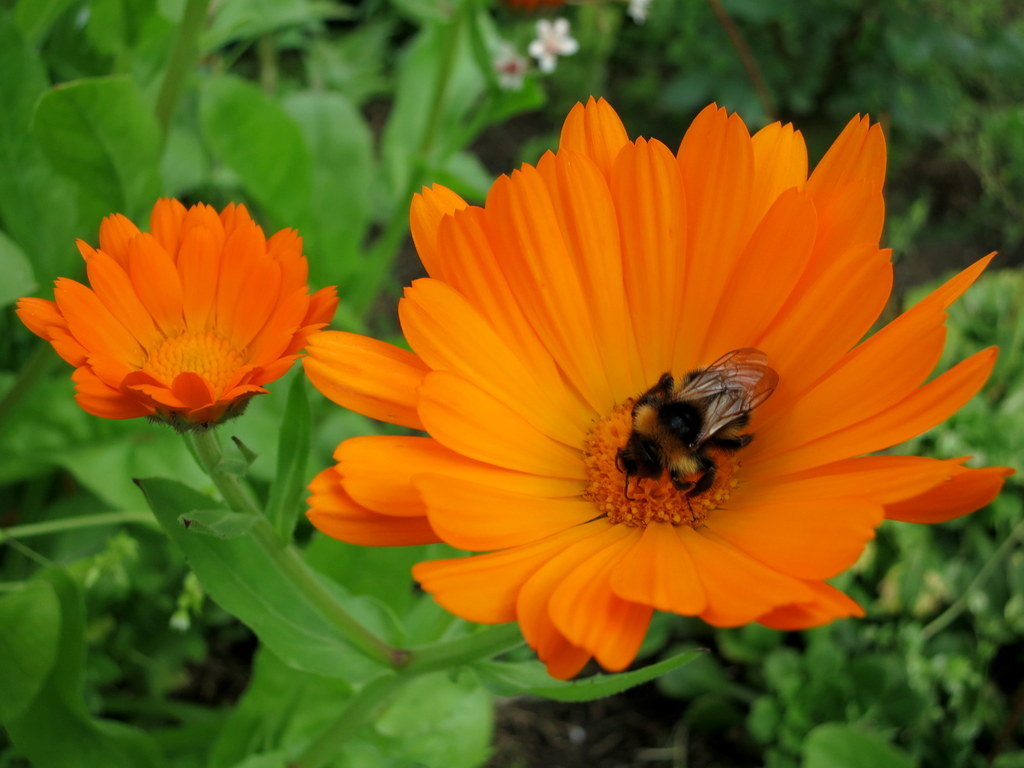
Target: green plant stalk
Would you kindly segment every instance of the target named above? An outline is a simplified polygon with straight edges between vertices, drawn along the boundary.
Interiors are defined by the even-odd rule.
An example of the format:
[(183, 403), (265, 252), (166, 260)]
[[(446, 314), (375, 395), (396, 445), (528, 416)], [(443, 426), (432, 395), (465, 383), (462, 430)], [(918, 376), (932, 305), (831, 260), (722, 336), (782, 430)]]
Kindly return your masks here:
[(156, 102), (155, 114), (163, 136), (166, 139), (175, 108), (184, 87), (184, 83), (195, 63), (199, 51), (198, 38), (206, 18), (210, 0), (187, 0), (181, 21)]
[(375, 267), (367, 282), (365, 295), (372, 297), (377, 295), (381, 281), (388, 272), (398, 249), (402, 244), (408, 228), (408, 203), (421, 183), (426, 159), (432, 150), (457, 53), (461, 27), (467, 12), (467, 2), (458, 2), (454, 10), (451, 20), (444, 28), (444, 39), (442, 43), (443, 57), (440, 62), (430, 107), (417, 155), (418, 160), (413, 168), (405, 190), (396, 202), (390, 218), (382, 233), (374, 244), (366, 260), (366, 264)]
[(938, 616), (922, 628), (920, 635), (921, 641), (926, 641), (943, 630), (957, 618), (966, 609), (968, 600), (973, 593), (985, 583), (995, 569), (1024, 537), (1024, 520), (1020, 520), (999, 547), (989, 558), (975, 577), (961, 595)]
[(20, 539), (69, 531), (83, 528), (130, 523), (145, 525), (151, 527), (156, 527), (152, 514), (148, 512), (123, 511), (125, 512), (111, 512), (12, 526), (0, 529), (0, 543), (10, 539)]
[(348, 739), (378, 715), (381, 710), (409, 679), (406, 675), (388, 674), (373, 679), (351, 697), (331, 725), (303, 751), (299, 757), (289, 764), (289, 768), (322, 768), (338, 755)]
[(523, 639), (517, 623), (492, 626), (468, 636), (411, 648), (408, 652), (408, 660), (404, 669), (404, 673), (417, 675), (455, 667), (476, 660), (492, 657), (523, 645)]
[(346, 637), (352, 645), (375, 661), (394, 667), (404, 663), (407, 652), (393, 647), (368, 629), (339, 604), (302, 558), (298, 550), (282, 541), (265, 517), (254, 497), (240, 482), (239, 478), (225, 470), (220, 445), (214, 429), (187, 432), (186, 437), (201, 467), (213, 481), (227, 504), (235, 512), (259, 516), (258, 521), (251, 533), (273, 559), (277, 566)]

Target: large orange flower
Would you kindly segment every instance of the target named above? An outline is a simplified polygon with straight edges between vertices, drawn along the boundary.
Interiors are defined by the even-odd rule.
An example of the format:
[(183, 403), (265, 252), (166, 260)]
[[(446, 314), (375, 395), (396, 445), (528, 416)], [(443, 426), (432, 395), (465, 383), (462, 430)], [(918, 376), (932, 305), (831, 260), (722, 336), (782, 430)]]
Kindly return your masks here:
[(101, 224), (98, 250), (79, 240), (91, 288), (64, 277), (55, 282), (55, 301), (25, 297), (18, 302), (18, 315), (30, 330), (48, 341), (75, 370), (76, 400), (88, 413), (107, 418), (158, 417), (182, 427), (210, 424), (237, 413), (253, 395), (268, 391), (262, 386), (282, 376), (298, 356), (309, 334), (329, 323), (337, 304), (333, 286), (309, 296), (301, 238), (294, 230), (284, 229), (267, 240), (244, 206), (229, 204), (221, 213), (202, 203), (187, 210), (178, 200), (160, 199), (152, 210), (150, 233), (142, 232), (120, 213), (109, 216)]
[[(469, 620), (487, 623), (518, 621), (525, 637), (556, 677), (574, 676), (591, 656), (608, 670), (621, 670), (634, 659), (654, 609), (690, 615), (725, 628), (755, 621), (781, 630), (810, 627), (863, 611), (826, 581), (853, 564), (883, 519), (934, 523), (968, 513), (993, 499), (1009, 469), (969, 469), (958, 459), (866, 454), (898, 444), (945, 419), (979, 390), (995, 362), (996, 349), (985, 349), (925, 384), (943, 349), (945, 310), (980, 273), (990, 258), (980, 261), (863, 342), (893, 286), (889, 251), (878, 249), (883, 220), (884, 141), (878, 126), (855, 117), (808, 178), (804, 139), (791, 126), (775, 123), (751, 137), (740, 118), (712, 105), (696, 118), (675, 154), (659, 141), (631, 140), (609, 104), (593, 101), (573, 108), (562, 130), (559, 151), (494, 182), (484, 207), (470, 206), (443, 186), (425, 190), (412, 202), (412, 234), (429, 278), (413, 282), (398, 307), (404, 334), (414, 353), (357, 335), (325, 331), (312, 337), (304, 370), (325, 396), (369, 416), (429, 433), (429, 437), (373, 436), (345, 440), (336, 451), (337, 464), (313, 480), (310, 518), (322, 532), (350, 542), (383, 546), (443, 541), (477, 556), (421, 563), (413, 574), (444, 607)], [(781, 380), (773, 395), (753, 412), (751, 445), (717, 457), (719, 472), (713, 486), (694, 497), (675, 489), (667, 477), (632, 483), (627, 496), (617, 455), (632, 430), (629, 406), (666, 371), (680, 376), (743, 346), (761, 349)]]

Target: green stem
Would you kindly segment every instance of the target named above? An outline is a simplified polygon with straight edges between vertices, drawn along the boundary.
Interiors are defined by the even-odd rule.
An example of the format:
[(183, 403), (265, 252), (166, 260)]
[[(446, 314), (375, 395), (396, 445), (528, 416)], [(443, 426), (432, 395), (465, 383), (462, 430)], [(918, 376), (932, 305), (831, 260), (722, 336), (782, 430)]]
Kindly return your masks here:
[(489, 658), (522, 645), (523, 641), (518, 625), (513, 623), (489, 627), (468, 636), (448, 641), (442, 641), (413, 648), (408, 651), (409, 659), (405, 667), (406, 674), (423, 674), (428, 672), (451, 668), (480, 658)]
[(195, 63), (199, 51), (198, 38), (205, 21), (210, 0), (187, 0), (181, 21), (156, 102), (155, 113), (163, 135), (166, 138), (177, 102), (183, 89), (184, 83)]
[(388, 674), (372, 680), (350, 698), (331, 725), (293, 762), (289, 764), (289, 768), (319, 768), (330, 763), (340, 752), (349, 738), (378, 715), (380, 711), (407, 680), (406, 676)]
[(213, 481), (227, 504), (234, 512), (255, 515), (261, 518), (252, 529), (252, 534), (279, 568), (346, 637), (355, 647), (371, 658), (388, 666), (400, 666), (405, 663), (407, 653), (393, 647), (369, 630), (340, 605), (311, 568), (306, 564), (298, 550), (282, 541), (266, 519), (254, 497), (241, 483), (238, 477), (225, 470), (220, 445), (214, 430), (198, 430), (187, 433), (187, 438), (201, 467)]
[(152, 514), (147, 512), (127, 512), (111, 512), (12, 526), (0, 529), (0, 543), (10, 539), (21, 539), (90, 527), (131, 523), (147, 525), (151, 527), (155, 526)]
[(252, 495), (242, 484), (237, 476), (226, 471), (223, 464), (223, 456), (216, 431), (212, 429), (202, 429), (187, 433), (187, 438), (201, 467), (216, 485), (224, 500), (232, 510), (240, 513), (262, 515), (261, 508)]
[(970, 596), (985, 583), (993, 571), (1012, 550), (1017, 543), (1024, 538), (1024, 520), (1021, 520), (987, 561), (969, 585), (955, 601), (942, 613), (926, 625), (921, 631), (920, 637), (922, 641), (926, 641), (949, 626), (966, 608)]
[(57, 357), (52, 351), (49, 344), (39, 343), (19, 373), (13, 385), (0, 400), (0, 424), (15, 410), (21, 401), (34, 387), (38, 379), (42, 377), (56, 361)]
[(252, 528), (253, 536), (274, 560), (278, 569), (292, 581), (319, 611), (341, 631), (352, 645), (369, 657), (386, 666), (399, 667), (405, 664), (408, 652), (392, 646), (379, 637), (349, 613), (334, 597), (314, 571), (308, 566), (297, 549), (284, 543), (273, 528), (264, 519)]
[(382, 279), (387, 275), (395, 256), (405, 237), (408, 227), (408, 204), (421, 182), (427, 161), (430, 157), (440, 123), (446, 95), (458, 52), (460, 30), (467, 11), (465, 2), (458, 2), (451, 19), (444, 28), (441, 43), (442, 55), (426, 121), (418, 150), (414, 156), (414, 164), (404, 189), (395, 202), (392, 214), (382, 233), (375, 242), (364, 262), (374, 269), (367, 271), (367, 283), (364, 295), (372, 298), (376, 296)]

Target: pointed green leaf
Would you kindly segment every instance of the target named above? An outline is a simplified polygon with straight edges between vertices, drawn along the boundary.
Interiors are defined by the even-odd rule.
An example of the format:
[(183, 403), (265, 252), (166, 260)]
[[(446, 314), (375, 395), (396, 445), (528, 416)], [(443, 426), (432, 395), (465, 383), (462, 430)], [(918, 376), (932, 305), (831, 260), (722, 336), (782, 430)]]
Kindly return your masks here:
[(258, 520), (256, 516), (232, 512), (222, 509), (204, 509), (191, 511), (179, 516), (179, 520), (184, 527), (193, 532), (209, 535), (222, 539), (236, 538), (249, 532)]
[(547, 674), (543, 664), (537, 661), (519, 662), (486, 661), (473, 663), (472, 667), (490, 689), (502, 695), (529, 694), (558, 701), (570, 702), (587, 701), (607, 697), (652, 680), (698, 658), (704, 651), (696, 650), (681, 653), (651, 665), (632, 671), (616, 674), (598, 674), (580, 680), (568, 681), (556, 681)]
[(6, 722), (18, 716), (32, 701), (42, 687), (56, 659), (60, 626), (60, 605), (52, 586), (44, 581), (34, 581), (21, 590), (0, 598), (0, 658), (4, 659), (0, 667), (0, 722)]
[(269, 520), (284, 541), (290, 541), (298, 518), (304, 509), (302, 497), (307, 482), (306, 468), (310, 445), (311, 417), (304, 375), (295, 375), (290, 385), (287, 404), (280, 432), (277, 457), (277, 473), (271, 488), (266, 513)]
[(879, 735), (848, 725), (836, 723), (827, 723), (816, 728), (809, 733), (803, 745), (802, 768), (914, 768), (915, 764), (911, 758), (891, 745)]
[[(166, 479), (137, 480), (165, 532), (184, 552), (191, 567), (212, 599), (243, 622), (276, 654), (293, 667), (353, 682), (362, 682), (380, 673), (380, 668), (351, 646), (342, 632), (324, 616), (308, 596), (283, 569), (278, 558), (284, 546), (261, 517), (255, 521), (253, 531), (262, 526), (262, 534), (223, 539), (198, 534), (184, 527), (178, 519), (198, 509), (211, 510), (213, 500), (186, 486)], [(347, 598), (346, 609), (368, 623), (375, 617), (367, 615), (367, 606), (336, 587), (335, 596)], [(314, 571), (311, 578), (320, 578)], [(296, 567), (307, 568), (303, 562)]]

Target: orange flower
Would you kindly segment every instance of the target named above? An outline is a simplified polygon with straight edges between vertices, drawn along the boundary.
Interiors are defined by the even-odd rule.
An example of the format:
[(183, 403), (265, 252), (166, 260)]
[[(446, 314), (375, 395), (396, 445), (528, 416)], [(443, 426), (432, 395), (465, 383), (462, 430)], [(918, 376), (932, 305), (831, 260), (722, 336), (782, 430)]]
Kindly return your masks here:
[(65, 277), (55, 281), (55, 301), (25, 297), (18, 302), (18, 315), (31, 331), (50, 342), (65, 361), (75, 366), (76, 400), (85, 411), (104, 418), (158, 417), (182, 428), (214, 423), (238, 414), (253, 395), (268, 391), (262, 386), (283, 376), (304, 346), (308, 335), (331, 321), (337, 302), (333, 286), (309, 296), (301, 239), (293, 229), (282, 230), (268, 240), (243, 205), (229, 204), (221, 213), (202, 203), (187, 210), (178, 200), (161, 199), (154, 205), (148, 234), (120, 214), (109, 215), (100, 225), (100, 249), (78, 241), (92, 288)]
[[(789, 125), (771, 124), (751, 137), (741, 119), (712, 104), (696, 118), (675, 154), (657, 140), (630, 140), (611, 106), (594, 100), (574, 108), (563, 126), (559, 151), (494, 182), (484, 207), (472, 206), (438, 185), (415, 197), (411, 213), (412, 237), (430, 277), (412, 282), (398, 308), (411, 352), (360, 336), (330, 331), (313, 336), (304, 366), (310, 379), (330, 399), (375, 418), (428, 432), (430, 437), (374, 436), (346, 440), (336, 450), (337, 464), (314, 479), (309, 517), (322, 532), (347, 541), (378, 546), (444, 541), (477, 556), (421, 563), (413, 574), (444, 607), (469, 620), (486, 623), (518, 621), (526, 639), (558, 678), (575, 675), (592, 656), (608, 670), (622, 670), (635, 658), (654, 608), (696, 617), (721, 628), (755, 622), (778, 629), (807, 628), (864, 611), (826, 581), (852, 565), (883, 519), (936, 523), (979, 509), (993, 499), (1010, 469), (966, 469), (963, 460), (868, 454), (900, 443), (944, 420), (977, 392), (990, 373), (997, 351), (985, 349), (925, 384), (943, 349), (945, 310), (974, 280), (992, 257), (981, 260), (863, 342), (891, 294), (891, 253), (878, 247), (883, 221), (884, 140), (878, 126), (854, 117), (809, 178), (803, 137)], [(627, 496), (619, 454), (632, 430), (631, 404), (665, 372), (680, 376), (743, 346), (763, 350), (780, 380), (772, 396), (752, 412), (750, 446), (714, 455), (719, 471), (710, 489), (692, 496), (674, 488), (669, 478), (633, 479)]]

